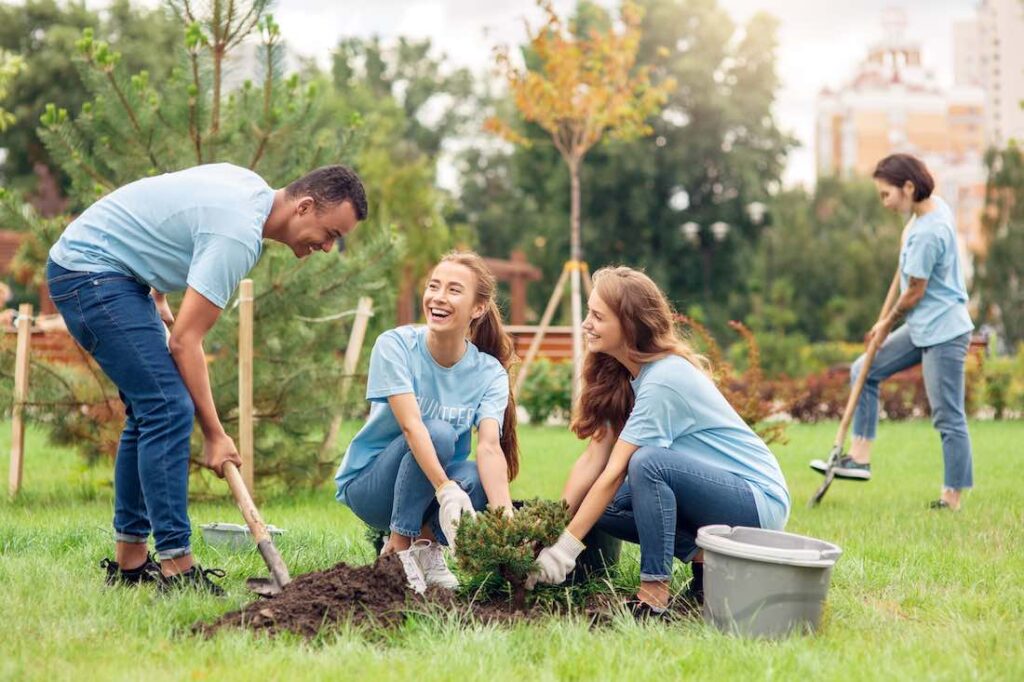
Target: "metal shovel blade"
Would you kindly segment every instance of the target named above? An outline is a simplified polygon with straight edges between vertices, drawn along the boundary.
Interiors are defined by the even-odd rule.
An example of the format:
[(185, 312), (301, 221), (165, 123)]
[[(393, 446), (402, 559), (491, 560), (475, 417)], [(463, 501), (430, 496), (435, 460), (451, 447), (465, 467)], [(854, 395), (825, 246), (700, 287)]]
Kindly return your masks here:
[(842, 454), (842, 445), (835, 445), (830, 452), (827, 461), (827, 468), (824, 476), (824, 480), (811, 498), (808, 503), (808, 507), (813, 508), (817, 506), (825, 495), (830, 487), (835, 477), (835, 469)]
[(254, 578), (246, 579), (246, 585), (247, 589), (261, 597), (270, 598), (275, 596), (281, 593), (281, 588), (272, 578), (266, 577)]

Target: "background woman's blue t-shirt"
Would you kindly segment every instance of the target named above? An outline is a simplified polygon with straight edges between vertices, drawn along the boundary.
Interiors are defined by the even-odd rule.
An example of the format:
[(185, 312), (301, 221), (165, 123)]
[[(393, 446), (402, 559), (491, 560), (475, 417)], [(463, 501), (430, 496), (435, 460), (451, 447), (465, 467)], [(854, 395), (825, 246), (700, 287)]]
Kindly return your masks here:
[(756, 435), (729, 404), (710, 378), (681, 356), (672, 355), (642, 365), (638, 376), (631, 381), (635, 396), (634, 407), (619, 437), (636, 446), (652, 446), (672, 450), (679, 455), (734, 474), (746, 482), (753, 493), (762, 527), (775, 530), (783, 529), (790, 513), (790, 498), (784, 477), (776, 459), (760, 437)]
[(335, 479), (338, 488), (337, 499), (344, 503), (347, 484), (396, 438), (403, 433), (386, 399), (392, 395), (415, 394), (423, 420), (440, 419), (452, 424), (456, 435), (454, 462), (468, 459), (471, 448), (471, 429), (478, 426), (484, 419), (495, 419), (501, 429), (508, 400), (509, 384), (507, 372), (496, 358), (479, 350), (475, 345), (467, 341), (466, 351), (456, 364), (446, 368), (436, 362), (426, 345), (427, 328), (408, 325), (385, 332), (376, 339), (371, 355), (366, 398), (371, 402), (370, 412), (366, 422), (350, 443)]
[(973, 325), (966, 305), (968, 298), (958, 248), (954, 217), (948, 205), (940, 197), (932, 197), (935, 207), (932, 211), (915, 218), (909, 229), (900, 254), (901, 291), (906, 289), (910, 277), (928, 280), (924, 296), (907, 315), (906, 321), (913, 344), (918, 347), (928, 347), (949, 341), (973, 330)]

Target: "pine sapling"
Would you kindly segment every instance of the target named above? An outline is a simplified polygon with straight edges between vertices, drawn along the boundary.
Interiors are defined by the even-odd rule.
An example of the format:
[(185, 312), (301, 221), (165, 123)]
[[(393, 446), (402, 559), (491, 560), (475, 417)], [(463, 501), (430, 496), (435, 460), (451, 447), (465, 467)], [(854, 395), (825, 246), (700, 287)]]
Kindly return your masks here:
[(570, 520), (567, 504), (563, 501), (553, 501), (534, 499), (527, 502), (509, 518), (502, 509), (479, 512), (475, 518), (464, 517), (457, 531), (457, 561), (463, 571), (476, 577), (498, 575), (508, 582), (512, 590), (512, 610), (525, 611), (526, 599), (526, 580), (541, 549), (555, 542)]

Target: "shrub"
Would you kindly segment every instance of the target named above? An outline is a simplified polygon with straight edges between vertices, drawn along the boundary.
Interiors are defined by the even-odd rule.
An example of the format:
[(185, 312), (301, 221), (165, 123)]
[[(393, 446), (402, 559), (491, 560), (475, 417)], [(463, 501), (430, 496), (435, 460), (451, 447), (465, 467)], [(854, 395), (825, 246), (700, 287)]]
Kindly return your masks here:
[(800, 376), (823, 371), (849, 365), (864, 352), (864, 345), (860, 343), (831, 341), (809, 344), (799, 350), (800, 361), (802, 370), (801, 374), (792, 376)]
[(458, 528), (456, 537), (457, 559), (460, 569), (474, 577), (482, 578), (491, 575), (499, 576), (508, 582), (512, 590), (512, 609), (524, 611), (526, 595), (525, 582), (541, 549), (554, 543), (571, 519), (565, 501), (558, 502), (535, 499), (528, 501), (509, 519), (501, 510), (488, 510), (480, 512), (474, 518), (464, 517)]
[(683, 315), (677, 315), (677, 320), (692, 329), (699, 341), (698, 345), (708, 358), (712, 367), (712, 376), (718, 388), (744, 421), (768, 444), (775, 442), (785, 442), (785, 424), (781, 422), (766, 423), (766, 419), (777, 412), (776, 389), (772, 383), (765, 380), (761, 367), (759, 345), (754, 333), (740, 322), (730, 321), (728, 325), (744, 339), (747, 368), (742, 374), (738, 374), (730, 363), (724, 360), (720, 347), (707, 328), (695, 320)]
[[(765, 376), (772, 378), (783, 376), (801, 376), (808, 373), (804, 358), (801, 357), (801, 351), (808, 347), (806, 337), (801, 334), (785, 334), (770, 332), (759, 332), (756, 338), (761, 369)], [(727, 353), (730, 365), (746, 372), (750, 367), (749, 344), (742, 342), (731, 344)]]
[(793, 381), (789, 389), (790, 397), (788, 404), (788, 411), (794, 420), (803, 423), (814, 423), (818, 421), (836, 419), (840, 418), (844, 409), (849, 391), (849, 374), (848, 370), (830, 370)]
[(986, 405), (991, 408), (995, 419), (1003, 419), (1011, 412), (1024, 411), (1024, 353), (1019, 349), (1016, 358), (1003, 356), (985, 359), (982, 365), (980, 387)]
[(532, 364), (517, 401), (529, 414), (531, 424), (544, 424), (549, 417), (568, 418), (571, 408), (572, 362), (553, 362), (545, 358), (538, 358)]

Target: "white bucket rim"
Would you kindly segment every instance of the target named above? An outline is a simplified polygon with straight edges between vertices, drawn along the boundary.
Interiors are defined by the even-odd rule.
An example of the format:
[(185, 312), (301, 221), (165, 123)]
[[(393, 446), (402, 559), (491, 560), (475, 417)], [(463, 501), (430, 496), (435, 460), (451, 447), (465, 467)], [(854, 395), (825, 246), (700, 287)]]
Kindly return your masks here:
[[(803, 567), (826, 568), (833, 566), (842, 554), (842, 549), (836, 545), (816, 538), (796, 534), (753, 527), (733, 526), (719, 524), (701, 527), (698, 531), (696, 544), (705, 550), (738, 558), (771, 563)], [(788, 549), (762, 546), (734, 540), (730, 537), (738, 529), (756, 531), (760, 533), (783, 536), (820, 543), (822, 547), (815, 549)]]

